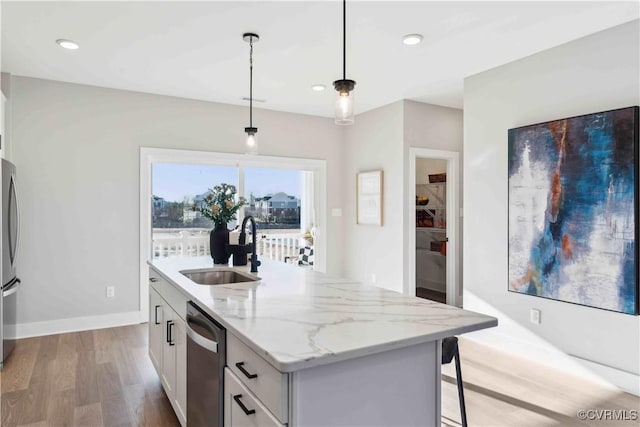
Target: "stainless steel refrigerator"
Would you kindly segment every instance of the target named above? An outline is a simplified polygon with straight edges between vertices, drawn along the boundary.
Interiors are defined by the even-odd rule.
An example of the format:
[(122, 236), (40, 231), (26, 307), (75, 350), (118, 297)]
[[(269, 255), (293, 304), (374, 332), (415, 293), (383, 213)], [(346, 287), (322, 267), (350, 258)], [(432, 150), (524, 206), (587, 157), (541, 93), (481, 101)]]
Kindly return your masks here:
[(16, 324), (17, 292), (21, 282), (16, 273), (16, 266), (20, 228), (18, 201), (16, 190), (16, 169), (14, 164), (2, 159), (2, 198), (1, 202), (2, 242), (2, 295), (0, 307), (0, 332), (2, 336), (1, 344), (2, 364), (5, 361), (15, 346)]

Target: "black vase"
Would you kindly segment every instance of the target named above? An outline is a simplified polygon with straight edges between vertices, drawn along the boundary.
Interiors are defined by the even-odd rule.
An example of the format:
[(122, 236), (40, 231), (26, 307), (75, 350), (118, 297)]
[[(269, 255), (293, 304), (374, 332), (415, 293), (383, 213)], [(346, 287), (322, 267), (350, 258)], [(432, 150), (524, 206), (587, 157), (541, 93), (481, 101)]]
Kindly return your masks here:
[(215, 264), (228, 264), (230, 253), (227, 252), (227, 246), (229, 242), (229, 231), (227, 228), (227, 223), (220, 224), (216, 224), (214, 228), (210, 233), (210, 252)]

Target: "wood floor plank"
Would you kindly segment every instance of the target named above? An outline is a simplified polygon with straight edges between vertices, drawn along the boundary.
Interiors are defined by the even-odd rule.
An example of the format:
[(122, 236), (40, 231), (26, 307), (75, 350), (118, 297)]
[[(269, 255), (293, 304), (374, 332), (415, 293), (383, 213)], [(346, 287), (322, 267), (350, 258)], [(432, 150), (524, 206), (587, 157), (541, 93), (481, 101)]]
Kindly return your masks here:
[(100, 395), (100, 399), (101, 401), (108, 397), (117, 396), (123, 396), (123, 390), (121, 386), (120, 378), (118, 370), (112, 363), (103, 363), (96, 366), (97, 383)]
[(93, 331), (89, 330), (90, 331), (83, 331), (77, 332), (77, 351), (80, 352), (88, 351), (95, 352), (94, 338)]
[(93, 331), (94, 333), (94, 341), (96, 361), (97, 364), (115, 362), (115, 358), (113, 352), (114, 343), (118, 341), (117, 335), (114, 333), (113, 328), (106, 328)]
[(115, 395), (107, 396), (103, 399), (101, 399), (103, 422), (105, 427), (118, 426), (132, 426), (133, 424), (126, 401), (125, 401), (123, 394)]
[(161, 421), (160, 427), (180, 427), (180, 423), (167, 397), (165, 393), (160, 397), (152, 399), (152, 402), (158, 415), (158, 417)]
[(79, 340), (79, 333), (75, 332), (59, 334), (58, 351), (58, 355), (72, 353), (77, 353), (80, 347)]
[(102, 408), (100, 403), (96, 403), (88, 405), (79, 406), (74, 409), (74, 425), (80, 427), (103, 427)]
[(1, 389), (2, 393), (7, 393), (19, 390), (24, 390), (28, 387), (36, 360), (38, 355), (40, 343), (40, 337), (35, 338), (29, 338), (21, 340), (17, 340), (15, 348), (11, 355), (5, 363), (2, 372), (2, 380)]
[(49, 402), (48, 410), (46, 420), (48, 425), (53, 426), (65, 427), (74, 425), (75, 394), (75, 390), (71, 389), (56, 392), (52, 397)]
[(95, 355), (93, 351), (84, 351), (78, 353), (78, 359), (76, 367), (76, 383), (75, 387), (76, 395), (76, 401), (77, 405), (82, 406), (101, 401), (100, 400), (99, 392), (97, 382), (97, 376), (95, 360)]
[(3, 392), (1, 398), (1, 407), (0, 411), (1, 417), (1, 427), (12, 427), (17, 426), (22, 413), (26, 410), (25, 405), (28, 399), (28, 392), (25, 388), (24, 390), (19, 390), (8, 392)]
[(160, 379), (148, 355), (148, 348), (144, 347), (139, 347), (131, 350), (132, 357), (136, 364), (139, 374), (141, 378), (141, 382), (144, 386), (147, 394), (154, 398), (161, 397), (164, 393)]
[(45, 421), (41, 421), (39, 422), (28, 424), (24, 424), (17, 426), (20, 427), (52, 427), (52, 425)]
[(123, 385), (127, 385), (142, 384), (143, 382), (134, 359), (130, 350), (121, 343), (117, 343), (114, 347), (114, 353), (121, 380)]
[(143, 384), (136, 384), (138, 385), (125, 386), (124, 391), (126, 400), (129, 410), (132, 422), (135, 426), (156, 426), (162, 424), (162, 420), (159, 416), (151, 397), (147, 392)]
[(54, 390), (58, 391), (71, 390), (75, 388), (76, 384), (76, 376), (78, 360), (78, 353), (74, 351), (72, 353), (66, 349), (61, 349), (59, 346), (55, 363), (53, 381)]
[(38, 358), (48, 361), (56, 359), (58, 351), (58, 347), (59, 339), (60, 335), (52, 335), (40, 337), (40, 345), (38, 353)]
[(25, 394), (26, 398), (24, 404), (27, 409), (20, 413), (18, 418), (18, 424), (28, 424), (35, 423), (46, 420), (49, 402), (52, 394), (53, 374), (53, 370), (55, 366), (55, 358), (51, 358), (52, 352), (55, 346), (56, 340), (43, 340), (44, 345), (39, 352), (28, 387)]

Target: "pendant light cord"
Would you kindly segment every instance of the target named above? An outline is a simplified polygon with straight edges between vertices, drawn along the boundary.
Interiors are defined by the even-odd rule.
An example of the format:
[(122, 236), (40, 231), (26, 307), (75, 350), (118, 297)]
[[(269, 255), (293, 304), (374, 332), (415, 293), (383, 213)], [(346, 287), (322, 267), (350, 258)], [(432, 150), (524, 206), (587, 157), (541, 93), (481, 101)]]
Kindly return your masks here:
[(346, 0), (343, 0), (343, 80), (346, 80)]
[(252, 84), (253, 62), (253, 37), (250, 37), (250, 127), (253, 127), (252, 122), (252, 98), (253, 100), (252, 93)]

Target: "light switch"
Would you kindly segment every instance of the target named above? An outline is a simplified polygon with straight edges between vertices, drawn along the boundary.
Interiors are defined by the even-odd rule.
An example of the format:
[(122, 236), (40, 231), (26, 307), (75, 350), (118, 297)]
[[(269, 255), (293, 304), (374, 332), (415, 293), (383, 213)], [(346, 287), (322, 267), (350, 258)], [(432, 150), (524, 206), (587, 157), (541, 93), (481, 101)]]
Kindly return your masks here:
[(333, 208), (331, 211), (331, 216), (334, 217), (341, 217), (342, 215), (342, 209), (340, 208)]

